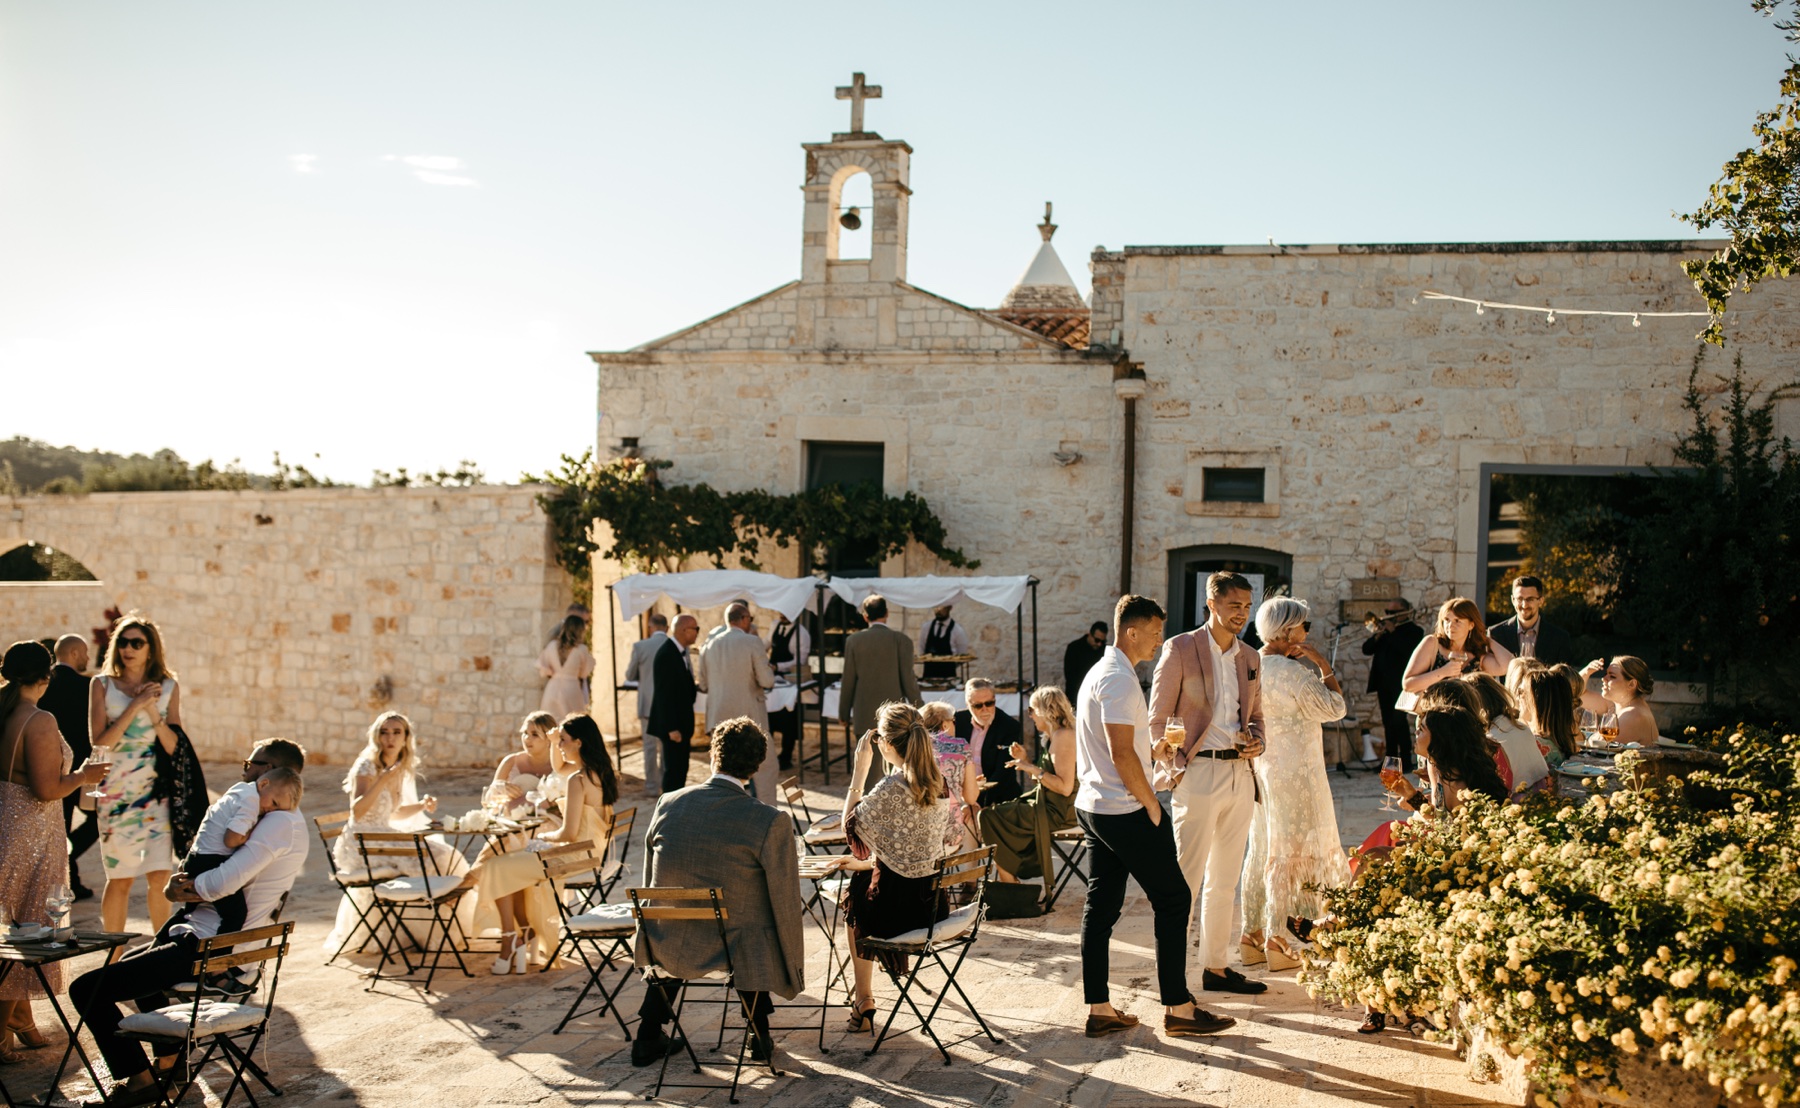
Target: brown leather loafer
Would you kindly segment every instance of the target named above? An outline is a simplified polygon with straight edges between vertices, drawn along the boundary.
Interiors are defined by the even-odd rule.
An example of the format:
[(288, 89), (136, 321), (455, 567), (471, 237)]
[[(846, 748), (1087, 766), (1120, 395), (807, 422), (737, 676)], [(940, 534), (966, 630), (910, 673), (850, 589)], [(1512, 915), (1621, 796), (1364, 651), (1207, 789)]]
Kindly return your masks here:
[(1089, 1038), (1096, 1038), (1133, 1028), (1140, 1024), (1139, 1017), (1129, 1014), (1120, 1014), (1116, 1016), (1094, 1015), (1090, 1014), (1086, 1019), (1085, 1036)]
[(1234, 1017), (1216, 1015), (1196, 1006), (1194, 1019), (1185, 1019), (1172, 1015), (1165, 1015), (1164, 1029), (1165, 1034), (1175, 1037), (1194, 1037), (1220, 1033), (1233, 1027), (1237, 1022)]

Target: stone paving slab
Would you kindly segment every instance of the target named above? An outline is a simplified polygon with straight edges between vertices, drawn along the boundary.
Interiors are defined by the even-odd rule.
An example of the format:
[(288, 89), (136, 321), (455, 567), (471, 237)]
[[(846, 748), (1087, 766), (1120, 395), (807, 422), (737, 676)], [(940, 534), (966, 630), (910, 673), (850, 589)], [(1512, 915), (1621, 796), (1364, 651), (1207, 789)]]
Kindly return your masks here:
[[(1073, 888), (1047, 918), (987, 923), (959, 979), (1000, 1041), (990, 1042), (959, 1005), (947, 1004), (937, 1024), (945, 1040), (959, 1039), (948, 1067), (921, 1034), (906, 1032), (865, 1057), (872, 1039), (843, 1032), (844, 1009), (830, 1008), (821, 1051), (815, 1011), (777, 1011), (776, 1023), (812, 1025), (778, 1034), (780, 1076), (747, 1074), (742, 1103), (797, 1106), (984, 1105), (1126, 1108), (1172, 1105), (1299, 1108), (1346, 1103), (1444, 1106), (1503, 1103), (1499, 1087), (1470, 1082), (1453, 1051), (1397, 1033), (1367, 1038), (1353, 1033), (1361, 1014), (1310, 999), (1291, 974), (1265, 975), (1271, 990), (1257, 998), (1202, 996), (1202, 1003), (1240, 1019), (1231, 1033), (1200, 1040), (1164, 1039), (1154, 992), (1150, 912), (1134, 884), (1113, 942), (1114, 1002), (1146, 1021), (1133, 1032), (1093, 1041), (1083, 1037), (1078, 942), (1082, 892)], [(261, 1052), (286, 1093), (276, 1104), (392, 1108), (622, 1104), (643, 1100), (655, 1073), (630, 1066), (628, 1045), (609, 1015), (578, 1020), (560, 1034), (551, 1034), (584, 979), (580, 967), (521, 977), (488, 975), (489, 955), (470, 955), (473, 978), (442, 970), (430, 995), (410, 981), (384, 982), (370, 992), (359, 972), (374, 961), (365, 955), (324, 966), (320, 944), (330, 928), (337, 897), (316, 847), (289, 903), (297, 942), (282, 971), (274, 1036)], [(1345, 841), (1359, 841), (1382, 817), (1373, 773), (1332, 774)], [(719, 1007), (690, 1008), (688, 1021), (707, 1074), (729, 1080), (728, 1055), (715, 1051)], [(439, 770), (424, 784), (454, 813), (473, 807), (485, 774)], [(52, 1060), (41, 1050), (26, 1064), (0, 1070), (14, 1096), (40, 1092)], [(338, 808), (341, 767), (308, 770), (308, 812)], [(807, 979), (817, 987), (825, 968), (824, 945), (808, 923)], [(725, 1104), (724, 1091), (667, 1090), (667, 1103)], [(842, 801), (841, 787), (807, 790), (815, 812), (831, 811)], [(78, 925), (97, 922), (96, 901), (77, 906)], [(225, 1080), (208, 1075), (204, 1095), (215, 1106)], [(634, 981), (621, 996), (627, 1011), (634, 1011), (642, 989)], [(649, 805), (633, 778), (621, 803)], [(235, 769), (207, 766), (213, 785), (231, 780)], [(134, 904), (132, 929), (148, 930), (140, 895)], [(68, 1080), (64, 1092), (86, 1095), (86, 1081)], [(38, 1003), (40, 1027), (54, 1023), (46, 1004)], [(891, 1004), (895, 989), (882, 981), (877, 996)]]

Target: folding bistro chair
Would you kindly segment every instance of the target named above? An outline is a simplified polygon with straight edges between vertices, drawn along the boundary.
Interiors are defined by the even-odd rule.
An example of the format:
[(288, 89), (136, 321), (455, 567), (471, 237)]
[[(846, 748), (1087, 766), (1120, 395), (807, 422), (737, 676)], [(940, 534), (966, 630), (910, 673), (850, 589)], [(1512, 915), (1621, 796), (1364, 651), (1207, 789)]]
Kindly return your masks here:
[[(424, 987), (428, 991), (447, 948), (464, 975), (472, 977), (457, 941), (463, 933), (454, 916), (457, 903), (466, 892), (460, 876), (440, 874), (424, 834), (409, 832), (355, 832), (366, 864), (374, 872), (376, 859), (387, 859), (394, 866), (399, 858), (412, 857), (417, 860), (421, 875), (404, 875), (373, 885), (371, 891), (385, 936), (378, 936), (382, 954), (367, 988), (374, 989), (390, 959), (401, 962), (407, 975), (426, 967), (426, 956), (431, 959)], [(420, 951), (420, 966), (414, 967), (403, 949), (410, 940)], [(420, 941), (408, 925), (426, 922), (425, 940)]]
[[(633, 966), (631, 943), (635, 926), (630, 905), (599, 904), (575, 912), (560, 892), (556, 900), (561, 919), (557, 945), (546, 965), (546, 971), (563, 949), (572, 949), (587, 971), (589, 978), (552, 1034), (559, 1033), (573, 1018), (609, 1012), (621, 1028), (627, 1041), (632, 1038), (628, 1022), (617, 1009), (616, 998), (630, 979)], [(596, 864), (591, 840), (540, 853), (546, 878), (557, 888), (568, 876), (591, 872)], [(599, 992), (599, 1006), (582, 1012), (581, 1005), (592, 991)], [(609, 988), (602, 974), (616, 970), (618, 978)]]
[(635, 823), (636, 807), (614, 811), (606, 837), (605, 847), (597, 864), (590, 873), (573, 875), (562, 887), (578, 892), (578, 905), (583, 913), (590, 911), (598, 904), (604, 903), (617, 883), (625, 875)]
[(287, 952), (294, 924), (287, 922), (202, 939), (193, 968), (198, 981), (241, 965), (274, 963), (263, 976), (266, 988), (261, 1004), (248, 997), (243, 1003), (219, 1000), (198, 989), (190, 1000), (124, 1017), (118, 1029), (122, 1037), (149, 1044), (160, 1053), (189, 1057), (204, 1042), (204, 1051), (177, 1081), (155, 1073), (158, 1102), (170, 1108), (186, 1094), (194, 1073), (215, 1060), (231, 1075), (231, 1082), (220, 1102), (220, 1108), (229, 1104), (240, 1084), (253, 1107), (258, 1102), (245, 1076), (246, 1071), (273, 1096), (283, 1095), (252, 1057), (268, 1030), (281, 963)]
[[(358, 916), (358, 925), (364, 936), (354, 953), (362, 953), (374, 938), (374, 917), (378, 915), (373, 905), (359, 905), (351, 892), (352, 888), (366, 890), (399, 874), (398, 867), (385, 864), (381, 870), (361, 875), (344, 873), (338, 869), (333, 849), (336, 841), (344, 832), (352, 814), (348, 809), (313, 818), (323, 848), (330, 878), (339, 888)], [(330, 965), (345, 949), (341, 948), (332, 953), (325, 964)]]
[[(716, 987), (726, 990), (725, 1005), (736, 999), (745, 1021), (728, 1096), (731, 1103), (739, 1103), (736, 1094), (749, 1048), (753, 1027), (753, 1014), (737, 995), (734, 968), (725, 930), (727, 915), (721, 888), (634, 888), (628, 890), (634, 923), (640, 928), (646, 921), (713, 921), (726, 964), (724, 974), (711, 973), (702, 981), (648, 978), (648, 986), (674, 991), (670, 1008), (673, 1032), (682, 1034), (694, 1074), (702, 1073), (689, 1036), (680, 1021), (689, 988)], [(716, 1084), (666, 1082), (668, 1055), (664, 1055), (650, 1100), (659, 1097), (664, 1087), (713, 1089), (727, 1086)], [(659, 964), (647, 928), (641, 933), (649, 972), (654, 973)], [(771, 1048), (769, 1066), (771, 1076), (782, 1075), (775, 1067)], [(726, 1021), (722, 1018), (720, 1036), (722, 1045)]]
[(1075, 878), (1080, 878), (1085, 885), (1087, 877), (1085, 862), (1088, 850), (1084, 831), (1078, 827), (1052, 831), (1051, 846), (1059, 861), (1052, 879), (1047, 879), (1046, 892), (1043, 909), (1046, 914), (1050, 912), (1064, 888)]
[[(796, 836), (802, 836), (814, 820), (803, 790), (798, 786), (798, 777), (790, 777), (779, 782), (779, 787), (783, 794)], [(809, 843), (807, 849), (809, 853), (815, 852)]]
[[(973, 902), (926, 927), (886, 939), (863, 938), (861, 945), (871, 950), (909, 956), (913, 965), (903, 978), (894, 977), (900, 992), (875, 1042), (865, 1054), (873, 1056), (885, 1040), (902, 1004), (908, 1006), (942, 1055), (946, 1066), (950, 1064), (950, 1055), (930, 1023), (953, 988), (991, 1042), (999, 1041), (956, 980), (956, 974), (978, 935), (982, 916), (982, 897), (993, 867), (993, 847), (989, 846), (942, 859), (933, 885), (934, 897), (951, 888), (973, 884)], [(927, 1013), (921, 1011), (910, 995), (915, 986), (930, 992), (918, 979), (928, 960), (946, 977)], [(943, 954), (956, 950), (955, 962), (946, 964)]]

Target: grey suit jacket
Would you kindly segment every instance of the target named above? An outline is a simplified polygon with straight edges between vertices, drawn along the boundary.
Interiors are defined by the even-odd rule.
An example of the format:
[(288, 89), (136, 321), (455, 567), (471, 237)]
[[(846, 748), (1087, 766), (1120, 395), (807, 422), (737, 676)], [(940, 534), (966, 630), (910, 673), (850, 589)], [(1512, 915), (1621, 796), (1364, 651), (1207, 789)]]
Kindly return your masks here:
[(657, 631), (649, 637), (634, 644), (631, 650), (625, 674), (626, 681), (637, 681), (637, 712), (639, 720), (648, 720), (654, 693), (653, 664), (656, 653), (668, 638), (667, 632)]
[(858, 735), (875, 726), (877, 711), (884, 702), (902, 700), (915, 705), (920, 704), (920, 691), (914, 667), (914, 645), (909, 637), (877, 622), (850, 636), (845, 643), (843, 672), (840, 694), (840, 719), (848, 721)]
[(726, 720), (742, 716), (748, 717), (767, 731), (766, 691), (774, 686), (775, 678), (760, 637), (735, 628), (711, 642), (700, 656), (695, 673), (697, 686), (707, 694), (706, 727), (710, 731)]
[[(721, 887), (727, 912), (726, 939), (739, 990), (771, 992), (789, 999), (804, 989), (804, 957), (798, 865), (792, 821), (781, 812), (750, 797), (736, 782), (716, 777), (706, 783), (664, 794), (657, 803), (645, 835), (643, 880), (646, 887)], [(727, 968), (714, 921), (653, 921), (639, 928), (634, 944), (635, 963), (642, 967), (653, 963), (668, 975), (688, 980)]]

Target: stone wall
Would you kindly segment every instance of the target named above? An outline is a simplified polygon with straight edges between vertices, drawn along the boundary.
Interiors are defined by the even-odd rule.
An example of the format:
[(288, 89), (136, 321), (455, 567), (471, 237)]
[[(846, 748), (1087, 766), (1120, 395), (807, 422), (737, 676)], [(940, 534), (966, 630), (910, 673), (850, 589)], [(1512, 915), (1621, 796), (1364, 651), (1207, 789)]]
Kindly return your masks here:
[(402, 710), (414, 721), (428, 765), (488, 765), (513, 746), (520, 718), (538, 706), (542, 683), (535, 661), (570, 603), (570, 582), (551, 557), (547, 521), (533, 501), (533, 486), (456, 489), (322, 489), (263, 492), (142, 493), (10, 499), (0, 523), (0, 549), (32, 539), (65, 550), (100, 578), (98, 584), (0, 586), (0, 638), (13, 639), (91, 630), (109, 605), (142, 610), (164, 629), (169, 664), (181, 677), (183, 723), (204, 758), (236, 758), (256, 738), (282, 734), (302, 742), (318, 761), (344, 764), (362, 748), (369, 722), (382, 709)]

